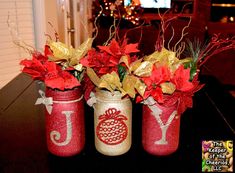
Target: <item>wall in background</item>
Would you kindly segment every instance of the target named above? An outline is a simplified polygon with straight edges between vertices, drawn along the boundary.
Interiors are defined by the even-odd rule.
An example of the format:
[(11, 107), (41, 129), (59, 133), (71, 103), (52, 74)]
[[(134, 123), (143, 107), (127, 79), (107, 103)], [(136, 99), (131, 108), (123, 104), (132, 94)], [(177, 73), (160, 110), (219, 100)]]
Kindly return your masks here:
[[(0, 45), (0, 89), (3, 87), (20, 73), (21, 68), (19, 64), (20, 60), (21, 60), (30, 56), (27, 52), (18, 46), (13, 43), (14, 40), (20, 40), (33, 47), (35, 46), (34, 35), (33, 15), (32, 4), (32, 0), (0, 0), (0, 36), (1, 40)], [(9, 22), (10, 27), (7, 26)]]

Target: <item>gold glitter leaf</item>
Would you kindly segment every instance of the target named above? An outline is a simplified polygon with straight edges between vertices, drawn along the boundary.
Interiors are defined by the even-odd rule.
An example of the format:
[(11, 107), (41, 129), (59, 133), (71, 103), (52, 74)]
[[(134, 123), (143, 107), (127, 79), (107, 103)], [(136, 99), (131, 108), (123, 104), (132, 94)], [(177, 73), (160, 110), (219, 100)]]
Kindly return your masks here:
[(137, 60), (132, 63), (131, 64), (129, 68), (130, 73), (131, 72), (136, 70), (141, 64), (142, 59), (139, 59)]
[(96, 86), (100, 86), (99, 85), (101, 81), (100, 78), (96, 75), (95, 71), (91, 68), (87, 67), (87, 74), (88, 76), (91, 80)]
[(105, 88), (111, 91), (112, 92), (116, 89), (117, 89), (121, 88), (122, 84), (121, 85), (120, 79), (117, 73), (115, 72), (111, 72), (113, 73), (103, 75), (100, 79), (101, 81), (98, 87), (103, 88)]
[(89, 38), (84, 42), (76, 49), (75, 49), (73, 53), (75, 54), (71, 56), (70, 65), (73, 66), (79, 63), (79, 60), (86, 55), (89, 49), (91, 49), (93, 41), (93, 38)]
[(136, 94), (135, 89), (136, 89), (141, 96), (143, 96), (146, 86), (139, 80), (140, 79), (134, 76), (128, 75), (126, 75), (122, 83), (123, 84), (123, 88), (128, 95), (132, 98), (136, 97), (135, 96), (135, 92)]
[(148, 61), (145, 61), (141, 63), (134, 72), (135, 75), (142, 77), (146, 77), (150, 76), (152, 71), (153, 65), (152, 63)]
[(175, 90), (176, 88), (174, 84), (170, 82), (166, 82), (161, 84), (160, 85), (160, 86), (162, 90), (162, 92), (168, 94), (172, 94)]
[(125, 56), (122, 56), (119, 61), (119, 65), (121, 63), (124, 63), (129, 69), (129, 63), (128, 58), (125, 54)]
[(49, 41), (48, 46), (49, 44), (50, 49), (53, 51), (53, 55), (55, 56), (51, 57), (50, 56), (50, 60), (55, 61), (67, 60), (67, 62), (70, 58), (72, 53), (71, 54), (72, 49), (68, 47), (68, 46), (63, 43), (59, 42)]

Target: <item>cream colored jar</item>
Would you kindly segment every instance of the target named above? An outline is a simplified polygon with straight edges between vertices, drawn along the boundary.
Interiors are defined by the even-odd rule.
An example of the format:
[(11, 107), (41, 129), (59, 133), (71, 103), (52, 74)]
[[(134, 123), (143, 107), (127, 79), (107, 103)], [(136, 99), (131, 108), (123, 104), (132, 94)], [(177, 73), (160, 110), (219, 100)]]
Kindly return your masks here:
[(97, 90), (95, 94), (96, 102), (93, 106), (94, 110), (94, 119), (95, 141), (96, 150), (105, 155), (111, 156), (115, 156), (120, 155), (125, 153), (129, 150), (131, 146), (132, 126), (132, 103), (129, 98), (121, 99), (122, 96), (120, 92), (116, 91), (114, 93), (104, 90)]

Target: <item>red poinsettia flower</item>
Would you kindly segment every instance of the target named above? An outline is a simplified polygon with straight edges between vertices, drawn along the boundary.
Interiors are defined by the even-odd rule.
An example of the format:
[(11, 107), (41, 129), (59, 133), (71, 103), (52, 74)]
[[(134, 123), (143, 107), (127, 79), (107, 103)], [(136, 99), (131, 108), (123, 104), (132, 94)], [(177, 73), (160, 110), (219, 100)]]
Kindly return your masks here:
[(162, 83), (168, 81), (170, 81), (171, 74), (169, 69), (165, 66), (160, 66), (162, 67), (157, 68), (154, 66), (153, 65), (153, 69), (150, 77), (146, 77), (142, 78), (142, 79), (147, 86), (158, 86)]
[(37, 52), (36, 51), (33, 55), (32, 60), (28, 60), (26, 59), (21, 61), (20, 64), (24, 66), (22, 72), (29, 74), (33, 79), (44, 81), (47, 87), (50, 87), (54, 89), (64, 90), (65, 89), (71, 89), (75, 87), (80, 85), (79, 81), (71, 74), (69, 72), (65, 71), (62, 70), (61, 67), (54, 62), (50, 62), (47, 57)]
[(182, 91), (186, 91), (190, 90), (194, 87), (192, 82), (190, 82), (190, 69), (188, 68), (186, 69), (185, 70), (183, 65), (181, 65), (175, 72), (173, 77), (171, 81), (175, 84), (176, 88), (176, 90)]
[[(89, 67), (96, 73), (98, 77), (102, 77), (103, 75), (110, 74), (114, 74), (113, 71), (114, 73), (119, 75), (119, 80), (122, 81), (127, 70), (125, 67), (126, 60), (125, 58), (125, 63), (120, 61), (123, 56), (128, 58), (127, 59), (129, 64), (136, 60), (138, 58), (135, 56), (130, 56), (130, 53), (140, 52), (137, 48), (137, 44), (127, 44), (127, 40), (125, 38), (121, 44), (114, 39), (112, 39), (109, 45), (105, 46), (96, 46), (98, 47), (97, 51), (96, 49), (90, 49), (85, 57), (80, 60), (80, 62), (83, 66), (88, 67)], [(93, 91), (95, 87), (95, 86), (87, 77), (85, 84), (85, 99), (88, 100), (90, 96), (91, 91)]]
[(104, 74), (109, 73), (113, 71), (117, 71), (117, 67), (118, 61), (114, 61), (110, 55), (108, 53), (104, 52), (99, 52), (94, 49), (90, 49), (92, 50), (89, 50), (86, 57), (81, 59), (80, 62), (83, 66), (88, 67), (90, 67), (94, 69), (94, 70), (99, 76)]
[[(93, 68), (99, 77), (100, 76), (104, 74), (110, 73), (113, 71), (118, 71), (118, 67), (117, 66), (119, 63), (121, 56), (125, 55), (129, 55), (131, 53), (138, 52), (137, 45), (139, 44), (127, 44), (127, 40), (125, 38), (121, 45), (120, 47), (119, 43), (114, 39), (113, 38), (108, 46), (99, 46), (97, 47), (101, 50), (99, 51), (98, 51), (94, 49), (89, 50), (87, 56), (79, 61), (84, 66)], [(129, 59), (132, 61), (135, 59), (131, 58)]]
[[(142, 79), (144, 83), (145, 83), (147, 87), (146, 89), (143, 97), (139, 96), (136, 97), (136, 101), (138, 102), (142, 101), (150, 96), (152, 96), (156, 102), (157, 101), (160, 104), (166, 107), (171, 106), (175, 104), (177, 104), (177, 110), (178, 114), (180, 114), (184, 112), (187, 108), (191, 108), (193, 103), (193, 99), (192, 98), (194, 93), (199, 90), (203, 87), (203, 85), (199, 85), (198, 76), (196, 75), (192, 81), (188, 80), (190, 79), (190, 69), (184, 69), (184, 68), (183, 64), (174, 72), (173, 76), (171, 76), (171, 72), (168, 68), (164, 66), (157, 68), (154, 66), (152, 71), (151, 76), (143, 78)], [(175, 86), (175, 91), (171, 94), (163, 94), (160, 84), (166, 82), (172, 82)]]
[(184, 67), (182, 64), (175, 72), (171, 80), (171, 82), (175, 85), (176, 89), (174, 93), (171, 95), (164, 95), (164, 106), (171, 106), (175, 104), (178, 104), (177, 109), (177, 111), (179, 115), (184, 112), (187, 108), (191, 108), (193, 105), (193, 101), (192, 97), (194, 93), (196, 91), (199, 84), (198, 80), (197, 82), (197, 78), (196, 76), (192, 82), (190, 80), (190, 69), (184, 69)]
[(32, 58), (32, 60), (28, 60), (26, 59), (21, 61), (20, 64), (21, 65), (25, 66), (24, 67), (22, 70), (22, 72), (26, 73), (32, 76), (33, 79), (41, 80), (45, 80), (44, 79), (46, 73), (46, 69), (42, 63), (42, 62), (38, 60), (34, 55)]
[(59, 73), (64, 80), (64, 88), (67, 89), (71, 89), (75, 87), (80, 86), (80, 83), (77, 78), (72, 75), (72, 74), (67, 71), (65, 71), (61, 70), (60, 73)]
[[(145, 99), (149, 97), (150, 96), (152, 96), (157, 102), (162, 103), (163, 103), (163, 93), (161, 87), (160, 89), (160, 84), (167, 81), (171, 81), (170, 80), (171, 75), (169, 70), (166, 66), (162, 66), (158, 68), (157, 69), (154, 65), (152, 71), (151, 76), (147, 77), (143, 77), (142, 79), (144, 83), (145, 83), (147, 87), (144, 94), (143, 99)], [(139, 98), (138, 101), (140, 101)]]
[(45, 84), (49, 87), (56, 89), (63, 90), (67, 89), (71, 89), (75, 87), (80, 86), (80, 82), (71, 74), (67, 71), (62, 70), (60, 66), (59, 66), (54, 62), (47, 62), (46, 61), (45, 66), (47, 70), (47, 74), (45, 76)]
[[(191, 83), (192, 87), (189, 87), (191, 88), (184, 91), (180, 91), (179, 89), (175, 91), (172, 95), (164, 95), (164, 106), (171, 106), (175, 104), (178, 104), (177, 109), (178, 114), (180, 115), (188, 108), (192, 108), (193, 106), (193, 97), (194, 93), (200, 90), (204, 85), (200, 84), (199, 85), (198, 77), (198, 73), (195, 77), (194, 75), (193, 81), (189, 83)], [(185, 88), (190, 88), (188, 87), (187, 87)]]
[(119, 45), (119, 43), (114, 39), (113, 38), (108, 46), (98, 46), (99, 49), (102, 50), (115, 57), (119, 57), (125, 55), (129, 55), (131, 53), (135, 53), (140, 51), (137, 49), (138, 45), (138, 43), (132, 44), (127, 44), (127, 40), (125, 37), (121, 45)]

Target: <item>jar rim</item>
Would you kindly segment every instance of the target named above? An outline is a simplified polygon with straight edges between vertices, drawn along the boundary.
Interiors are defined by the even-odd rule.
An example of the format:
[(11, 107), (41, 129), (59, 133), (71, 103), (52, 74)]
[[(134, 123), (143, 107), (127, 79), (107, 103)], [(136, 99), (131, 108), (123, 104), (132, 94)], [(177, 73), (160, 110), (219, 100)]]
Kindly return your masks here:
[(81, 89), (80, 88), (76, 88), (69, 90), (62, 91), (60, 90), (54, 90), (50, 88), (46, 88), (46, 97), (52, 97), (54, 101), (62, 101), (75, 100), (81, 97), (82, 95)]
[(107, 90), (101, 89), (96, 88), (96, 90), (95, 95), (97, 99), (102, 100), (111, 100), (109, 101), (113, 100), (118, 101), (116, 100), (121, 101), (125, 101), (130, 99), (128, 98), (122, 98), (123, 96), (120, 91), (114, 91), (112, 92)]

